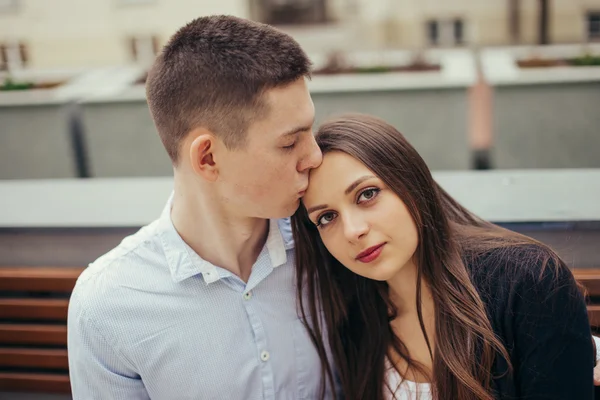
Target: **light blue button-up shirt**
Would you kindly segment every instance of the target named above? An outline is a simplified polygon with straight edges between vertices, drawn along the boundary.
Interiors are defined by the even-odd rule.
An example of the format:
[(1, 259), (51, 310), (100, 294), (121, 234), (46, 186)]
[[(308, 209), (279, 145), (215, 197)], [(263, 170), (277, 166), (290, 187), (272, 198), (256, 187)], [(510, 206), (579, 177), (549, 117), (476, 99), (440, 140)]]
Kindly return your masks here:
[(297, 313), (293, 256), (293, 241), (288, 220), (271, 220), (267, 241), (252, 269), (248, 284), (229, 272), (202, 259), (185, 243), (175, 230), (170, 217), (170, 200), (160, 218), (122, 241), (120, 245), (91, 264), (79, 278), (70, 300), (68, 320), (68, 343), (70, 375), (74, 400), (142, 399), (165, 400), (193, 399), (256, 400), (315, 399), (319, 391), (321, 368), (317, 353)]

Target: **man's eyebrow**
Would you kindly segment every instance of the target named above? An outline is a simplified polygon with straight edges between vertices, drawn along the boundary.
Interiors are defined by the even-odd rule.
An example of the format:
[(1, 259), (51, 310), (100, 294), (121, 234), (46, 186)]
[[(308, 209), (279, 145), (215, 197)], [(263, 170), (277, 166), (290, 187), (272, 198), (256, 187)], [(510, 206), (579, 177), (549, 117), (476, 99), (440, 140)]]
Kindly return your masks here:
[[(348, 186), (344, 193), (346, 195), (350, 194), (353, 190), (363, 182), (367, 180), (376, 178), (376, 176), (370, 175), (366, 175), (359, 178), (352, 183)], [(307, 209), (307, 214), (310, 214), (315, 211), (328, 208), (328, 205), (324, 204), (320, 205), (317, 205)]]
[(311, 130), (314, 124), (314, 120), (311, 124), (303, 126), (296, 127), (292, 129), (281, 134), (282, 137), (295, 135), (301, 132), (307, 131)]

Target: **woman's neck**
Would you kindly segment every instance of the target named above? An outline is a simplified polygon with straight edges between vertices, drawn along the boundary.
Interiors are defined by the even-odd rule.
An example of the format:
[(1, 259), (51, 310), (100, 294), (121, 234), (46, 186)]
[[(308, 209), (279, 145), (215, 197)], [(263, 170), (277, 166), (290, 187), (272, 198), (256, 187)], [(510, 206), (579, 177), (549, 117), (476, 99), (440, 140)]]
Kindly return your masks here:
[(411, 261), (405, 265), (397, 274), (387, 281), (389, 289), (390, 300), (391, 300), (396, 309), (398, 317), (402, 318), (403, 316), (417, 315), (418, 307), (419, 302), (424, 318), (426, 313), (433, 315), (434, 307), (434, 303), (430, 286), (424, 279), (421, 279), (420, 286), (420, 294), (418, 288), (419, 284), (418, 279), (418, 267), (416, 263)]
[[(432, 355), (434, 351), (435, 341), (435, 309), (430, 285), (422, 278), (418, 301), (418, 272), (416, 263), (411, 263), (404, 266), (398, 274), (388, 281), (390, 299), (396, 310), (396, 318), (390, 323), (392, 330), (396, 336), (404, 345), (411, 360), (416, 362), (425, 368), (425, 373), (421, 372), (416, 369), (409, 369), (406, 361), (391, 348), (391, 360), (403, 378), (409, 380), (417, 382), (426, 382), (430, 380), (433, 363)], [(419, 318), (419, 306), (425, 331), (427, 336), (427, 341)]]

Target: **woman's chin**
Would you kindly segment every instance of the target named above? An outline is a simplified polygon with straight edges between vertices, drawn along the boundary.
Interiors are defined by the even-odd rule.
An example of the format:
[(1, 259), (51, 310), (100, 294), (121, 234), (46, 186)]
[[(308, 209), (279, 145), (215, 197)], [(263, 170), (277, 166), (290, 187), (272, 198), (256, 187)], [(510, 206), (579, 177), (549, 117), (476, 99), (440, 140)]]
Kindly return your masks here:
[(363, 270), (358, 274), (368, 279), (378, 281), (387, 281), (389, 280), (398, 273), (397, 269), (385, 268), (383, 265), (378, 267), (374, 267), (367, 271)]

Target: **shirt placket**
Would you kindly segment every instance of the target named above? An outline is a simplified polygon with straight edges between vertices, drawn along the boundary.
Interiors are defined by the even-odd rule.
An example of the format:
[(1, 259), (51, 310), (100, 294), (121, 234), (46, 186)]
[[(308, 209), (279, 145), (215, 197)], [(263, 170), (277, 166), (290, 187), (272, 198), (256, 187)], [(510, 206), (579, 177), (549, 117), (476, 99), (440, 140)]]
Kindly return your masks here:
[(257, 355), (261, 372), (261, 376), (263, 385), (263, 395), (265, 400), (275, 400), (275, 396), (273, 372), (270, 349), (269, 348), (265, 331), (263, 324), (260, 318), (255, 304), (254, 293), (251, 289), (242, 293), (243, 303), (254, 335)]
[[(239, 293), (241, 292), (242, 302), (252, 329), (256, 350), (256, 355), (259, 365), (263, 387), (263, 400), (275, 400), (275, 386), (273, 370), (271, 358), (271, 350), (268, 343), (266, 332), (257, 307), (255, 296), (256, 285), (260, 282), (250, 277), (248, 286), (238, 277), (232, 274), (228, 273), (229, 276), (223, 279), (223, 282), (233, 290)], [(269, 268), (265, 265), (267, 254), (262, 252), (253, 268), (252, 275), (262, 276), (268, 274)]]

